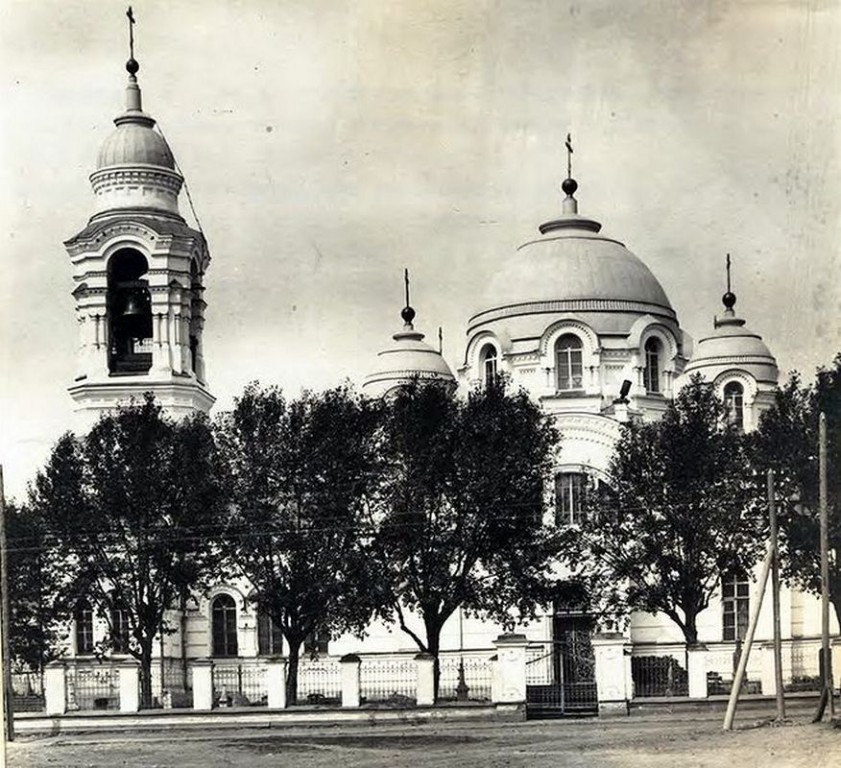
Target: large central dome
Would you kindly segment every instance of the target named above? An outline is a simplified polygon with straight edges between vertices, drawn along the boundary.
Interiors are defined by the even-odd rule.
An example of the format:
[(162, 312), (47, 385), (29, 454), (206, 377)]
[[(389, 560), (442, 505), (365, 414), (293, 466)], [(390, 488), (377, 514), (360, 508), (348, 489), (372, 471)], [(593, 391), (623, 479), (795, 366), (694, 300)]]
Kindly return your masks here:
[(620, 242), (600, 234), (601, 226), (597, 221), (577, 214), (577, 202), (571, 195), (566, 198), (563, 216), (540, 226), (541, 238), (525, 243), (506, 261), (490, 280), (483, 304), (484, 309), (472, 319), (487, 319), (488, 314), (510, 316), (526, 311), (622, 312), (643, 313), (674, 319), (675, 313), (664, 290), (649, 268)]

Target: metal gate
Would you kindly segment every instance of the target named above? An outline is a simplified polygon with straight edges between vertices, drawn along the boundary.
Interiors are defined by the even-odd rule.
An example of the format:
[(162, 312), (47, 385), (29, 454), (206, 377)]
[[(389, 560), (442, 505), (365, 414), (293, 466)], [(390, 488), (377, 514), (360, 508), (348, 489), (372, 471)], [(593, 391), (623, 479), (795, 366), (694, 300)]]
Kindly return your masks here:
[(527, 717), (532, 718), (541, 718), (597, 714), (598, 708), (595, 674), (595, 663), (591, 640), (592, 621), (587, 616), (558, 616), (554, 622), (554, 640), (530, 644), (527, 662)]

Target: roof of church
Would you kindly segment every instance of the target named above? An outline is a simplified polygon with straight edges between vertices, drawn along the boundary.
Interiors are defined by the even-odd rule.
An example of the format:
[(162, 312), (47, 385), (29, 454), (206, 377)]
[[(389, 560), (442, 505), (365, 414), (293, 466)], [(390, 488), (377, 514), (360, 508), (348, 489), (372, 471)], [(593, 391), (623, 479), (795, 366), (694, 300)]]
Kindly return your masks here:
[(737, 368), (747, 370), (759, 380), (770, 382), (776, 382), (778, 378), (778, 370), (775, 358), (760, 336), (747, 328), (744, 319), (737, 317), (733, 308), (736, 302), (736, 296), (728, 290), (723, 297), (725, 312), (723, 317), (715, 319), (713, 333), (699, 341), (684, 371), (685, 376), (700, 372), (715, 375), (727, 369)]
[(142, 111), (141, 93), (136, 75), (140, 65), (132, 58), (126, 65), (129, 75), (126, 91), (126, 111), (114, 119), (116, 129), (104, 142), (98, 155), (97, 170), (114, 166), (129, 165), (148, 165), (161, 167), (170, 170), (176, 170), (176, 164), (172, 153), (163, 136), (154, 130), (155, 120), (149, 115)]
[[(527, 242), (505, 261), (492, 277), (483, 301), (484, 311), (547, 302), (575, 302), (575, 311), (613, 311), (643, 313), (647, 312), (675, 319), (675, 313), (662, 286), (647, 266), (620, 242), (601, 234), (601, 223), (578, 214), (578, 204), (573, 195), (578, 186), (571, 177), (564, 182), (563, 188), (566, 193), (561, 216), (540, 226), (541, 238)], [(510, 317), (512, 309), (504, 313)]]
[(404, 323), (403, 329), (392, 336), (394, 343), (379, 353), (375, 370), (366, 377), (363, 386), (369, 393), (379, 395), (385, 394), (396, 387), (406, 385), (413, 380), (446, 382), (455, 385), (455, 379), (451, 370), (439, 351), (423, 341), (425, 335), (414, 330), (413, 321), (416, 312), (408, 303), (401, 313)]

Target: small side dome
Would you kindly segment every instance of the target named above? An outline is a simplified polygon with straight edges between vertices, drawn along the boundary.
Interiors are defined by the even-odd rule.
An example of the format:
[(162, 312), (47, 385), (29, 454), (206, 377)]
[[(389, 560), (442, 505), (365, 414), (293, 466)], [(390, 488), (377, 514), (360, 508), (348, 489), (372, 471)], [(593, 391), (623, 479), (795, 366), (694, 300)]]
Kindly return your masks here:
[(366, 394), (377, 397), (383, 396), (397, 388), (408, 385), (415, 380), (423, 382), (437, 381), (456, 388), (455, 376), (439, 351), (423, 341), (425, 334), (415, 331), (412, 322), (416, 313), (408, 304), (400, 314), (404, 321), (403, 330), (393, 335), (394, 344), (379, 353), (374, 371), (367, 376), (363, 384), (363, 390)]
[(695, 373), (700, 373), (705, 380), (712, 381), (727, 370), (740, 369), (749, 373), (759, 382), (774, 384), (778, 383), (779, 373), (776, 361), (767, 346), (759, 335), (749, 330), (745, 325), (745, 320), (736, 316), (733, 308), (736, 302), (736, 296), (728, 290), (723, 299), (726, 309), (723, 317), (714, 321), (715, 328), (713, 333), (699, 341), (684, 371), (684, 376), (688, 377)]
[(116, 118), (117, 128), (105, 141), (100, 150), (97, 161), (97, 170), (118, 165), (149, 165), (161, 167), (171, 170), (175, 169), (174, 157), (163, 137), (153, 129), (154, 121), (150, 118), (145, 119), (138, 116), (132, 116), (127, 119)]

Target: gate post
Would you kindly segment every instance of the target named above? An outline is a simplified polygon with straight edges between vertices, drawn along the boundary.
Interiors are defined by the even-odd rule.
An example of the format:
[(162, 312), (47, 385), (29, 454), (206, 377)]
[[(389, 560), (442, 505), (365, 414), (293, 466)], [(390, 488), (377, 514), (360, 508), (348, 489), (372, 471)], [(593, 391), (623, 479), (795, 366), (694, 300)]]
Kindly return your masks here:
[(119, 664), (119, 708), (121, 712), (134, 713), (139, 711), (140, 707), (139, 684), (140, 666), (139, 662), (132, 660), (125, 660)]
[(209, 659), (200, 659), (193, 662), (193, 710), (206, 711), (212, 710), (214, 701), (213, 688), (213, 662)]
[(628, 715), (630, 694), (627, 669), (630, 665), (630, 642), (622, 633), (614, 632), (596, 633), (591, 640), (595, 659), (595, 670), (599, 716)]
[(433, 706), (435, 703), (434, 690), (434, 670), (435, 658), (431, 654), (425, 653), (419, 653), (415, 656), (416, 668), (416, 702), (417, 706)]
[(687, 648), (687, 655), (688, 694), (690, 699), (705, 699), (708, 695), (707, 670), (707, 647), (701, 644)]
[(500, 635), (494, 642), (498, 652), (496, 664), (497, 680), (496, 690), (498, 698), (493, 702), (497, 704), (522, 706), (526, 701), (526, 648), (528, 642), (526, 636), (522, 634), (511, 633)]
[(361, 661), (360, 657), (355, 654), (348, 654), (340, 658), (341, 680), (341, 699), (343, 708), (356, 708), (360, 707), (360, 685), (361, 679), (360, 675)]
[(61, 661), (52, 661), (47, 664), (44, 670), (44, 681), (45, 711), (47, 715), (63, 715), (66, 711), (66, 664)]
[(271, 709), (285, 709), (287, 704), (286, 699), (286, 671), (287, 661), (285, 657), (276, 657), (268, 659), (266, 665), (267, 706)]

